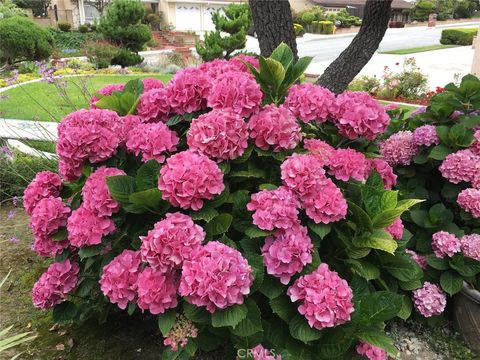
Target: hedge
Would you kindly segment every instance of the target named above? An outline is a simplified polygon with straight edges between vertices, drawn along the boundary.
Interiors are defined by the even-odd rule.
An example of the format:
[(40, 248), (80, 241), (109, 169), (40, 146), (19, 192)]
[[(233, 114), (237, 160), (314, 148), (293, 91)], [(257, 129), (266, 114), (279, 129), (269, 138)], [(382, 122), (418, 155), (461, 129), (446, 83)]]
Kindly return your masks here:
[(443, 30), (441, 36), (440, 43), (446, 45), (472, 45), (473, 39), (477, 34), (478, 30), (471, 28), (453, 28), (451, 29), (447, 29)]

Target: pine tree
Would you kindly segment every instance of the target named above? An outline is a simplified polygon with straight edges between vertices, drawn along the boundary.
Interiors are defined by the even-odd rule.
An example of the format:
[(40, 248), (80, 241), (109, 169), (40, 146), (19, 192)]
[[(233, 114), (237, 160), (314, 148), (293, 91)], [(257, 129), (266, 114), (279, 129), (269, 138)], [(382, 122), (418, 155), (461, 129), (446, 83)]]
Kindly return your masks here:
[[(247, 32), (252, 22), (248, 4), (232, 4), (227, 7), (216, 11), (212, 15), (212, 19), (216, 30), (205, 34), (204, 44), (197, 43), (196, 46), (197, 53), (202, 57), (203, 61), (210, 61), (216, 58), (223, 58), (228, 59), (235, 50), (243, 49), (246, 44), (246, 38)], [(230, 35), (221, 34), (226, 33)]]

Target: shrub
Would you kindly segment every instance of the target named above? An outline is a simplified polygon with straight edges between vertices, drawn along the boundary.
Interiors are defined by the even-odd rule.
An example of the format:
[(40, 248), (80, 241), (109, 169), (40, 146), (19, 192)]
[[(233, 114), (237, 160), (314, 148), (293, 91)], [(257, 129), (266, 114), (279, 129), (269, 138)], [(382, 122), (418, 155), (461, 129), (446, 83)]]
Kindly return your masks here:
[(69, 32), (71, 29), (71, 24), (67, 22), (58, 22), (57, 27), (58, 25), (59, 30), (63, 31), (64, 32)]
[(294, 29), (295, 35), (296, 37), (300, 37), (304, 35), (305, 33), (304, 27), (302, 25), (295, 23), (294, 24)]
[[(147, 311), (156, 317), (165, 342), (164, 358), (191, 358), (198, 352), (226, 348), (225, 359), (236, 349), (275, 349), (277, 354), (294, 359), (353, 358), (359, 341), (376, 345), (393, 355), (398, 351), (384, 331), (385, 322), (397, 316), (407, 318), (411, 311), (410, 290), (421, 287), (422, 270), (404, 250), (404, 241), (398, 241), (398, 217), (419, 201), (411, 199), (398, 200), (398, 191), (389, 190), (396, 180), (388, 165), (375, 157), (373, 140), (384, 132), (389, 121), (384, 108), (364, 93), (345, 93), (339, 96), (313, 84), (295, 84), (312, 59), (304, 57), (294, 64), (292, 51), (282, 44), (268, 59), (260, 59), (267, 67), (249, 74), (237, 59), (224, 62), (236, 67), (236, 72), (221, 73), (218, 61), (180, 71), (167, 86), (144, 91), (141, 80), (131, 81), (122, 89), (96, 100), (96, 109), (75, 111), (60, 122), (57, 147), (60, 174), (69, 181), (59, 185), (55, 174), (40, 174), (29, 187), (25, 200), (32, 207), (31, 222), (36, 238), (34, 248), (42, 255), (50, 254), (56, 260), (34, 286), (33, 299), (35, 306), (47, 310), (54, 307), (53, 317), (56, 322), (91, 318), (106, 319), (110, 312), (124, 310), (130, 314)], [(352, 139), (348, 149), (341, 133)], [(361, 354), (368, 350), (368, 345), (361, 345)]]
[[(414, 151), (400, 164), (399, 159), (388, 152), (387, 161), (396, 168), (401, 195), (407, 197), (414, 196), (427, 199), (413, 211), (403, 217), (404, 225), (413, 236), (407, 245), (414, 252), (414, 256), (422, 262), (425, 269), (425, 277), (430, 282), (439, 284), (440, 288), (451, 296), (460, 291), (465, 281), (475, 288), (480, 289), (478, 274), (480, 273), (480, 214), (475, 209), (480, 209), (479, 185), (480, 143), (479, 118), (476, 111), (480, 108), (480, 80), (474, 76), (466, 75), (459, 86), (448, 84), (443, 91), (433, 96), (428, 107), (418, 110), (408, 118), (401, 117), (390, 125), (389, 132), (394, 134), (385, 142), (384, 148), (392, 147), (394, 137), (409, 137)], [(407, 146), (406, 142), (397, 142), (395, 153), (400, 154)]]
[(16, 16), (26, 16), (26, 13), (24, 9), (18, 7), (15, 3), (10, 0), (3, 0), (0, 4), (0, 20), (3, 19)]
[(145, 19), (147, 24), (149, 25), (152, 30), (159, 31), (162, 19), (162, 18), (159, 14), (151, 13), (147, 15)]
[(111, 44), (106, 41), (91, 41), (87, 41), (82, 47), (83, 54), (87, 57), (89, 61), (95, 65), (97, 69), (106, 68), (111, 64), (112, 60), (117, 54), (119, 52), (119, 48)]
[[(222, 9), (212, 13), (212, 20), (215, 25), (215, 31), (205, 33), (204, 44), (196, 43), (196, 51), (204, 61), (210, 61), (216, 58), (227, 59), (237, 50), (245, 48), (246, 42), (246, 38), (247, 32), (253, 22), (252, 21), (249, 6), (246, 4), (232, 4)], [(222, 33), (226, 33), (230, 36), (222, 36)]]
[(420, 21), (424, 21), (428, 20), (429, 16), (431, 13), (435, 13), (435, 2), (433, 1), (421, 0), (416, 3), (414, 7), (412, 8), (411, 13), (412, 20)]
[(356, 78), (349, 84), (348, 89), (352, 91), (363, 91), (368, 93), (374, 95), (379, 91), (381, 84), (380, 80), (378, 78), (370, 76), (364, 75), (357, 78)]
[(442, 30), (441, 38), (439, 43), (446, 45), (472, 45), (473, 41), (473, 38), (477, 35), (478, 29), (462, 28), (456, 28), (452, 29), (446, 29)]
[(334, 29), (335, 27), (333, 22), (331, 21), (321, 21), (320, 24), (321, 33), (324, 34), (332, 34), (334, 33)]
[(139, 64), (143, 61), (143, 57), (126, 49), (120, 49), (112, 59), (111, 62), (112, 65), (119, 65), (123, 67), (128, 67), (133, 66)]
[(145, 16), (145, 8), (142, 2), (138, 0), (115, 0), (109, 3), (106, 11), (106, 15), (101, 18), (98, 29), (105, 37), (113, 43), (123, 48), (127, 48), (131, 51), (136, 52), (143, 50), (144, 46), (151, 38), (151, 32), (148, 26), (141, 23)]
[(53, 48), (53, 38), (49, 32), (37, 25), (27, 18), (21, 17), (11, 17), (0, 21), (0, 63), (12, 64), (20, 61), (31, 60), (42, 60), (46, 59), (52, 54)]
[(78, 27), (78, 31), (81, 33), (87, 33), (89, 30), (89, 26), (85, 24), (86, 25), (81, 25)]
[(316, 20), (315, 16), (316, 15), (312, 12), (306, 11), (308, 12), (303, 13), (301, 17), (302, 21), (307, 25), (313, 24), (311, 23)]

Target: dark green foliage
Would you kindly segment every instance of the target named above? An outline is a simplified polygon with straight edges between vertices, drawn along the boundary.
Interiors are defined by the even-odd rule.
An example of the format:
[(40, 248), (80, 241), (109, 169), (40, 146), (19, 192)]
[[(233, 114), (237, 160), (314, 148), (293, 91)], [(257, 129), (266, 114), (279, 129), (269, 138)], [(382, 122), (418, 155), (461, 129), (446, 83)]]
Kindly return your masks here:
[(56, 171), (57, 166), (56, 161), (50, 160), (43, 158), (30, 156), (20, 153), (14, 153), (14, 157), (13, 160), (9, 160), (6, 156), (0, 155), (0, 201), (11, 198), (15, 196), (19, 197), (23, 196), (23, 192), (25, 188), (34, 178), (37, 172), (47, 170)]
[(471, 18), (474, 14), (476, 10), (477, 12), (479, 8), (479, 4), (478, 1), (472, 0), (463, 0), (457, 2), (454, 12), (454, 17), (457, 18)]
[(417, 2), (414, 8), (412, 8), (411, 16), (412, 20), (421, 21), (427, 21), (430, 14), (435, 12), (435, 2), (433, 1), (422, 0)]
[(36, 16), (43, 16), (47, 14), (48, 12), (48, 8), (51, 2), (51, 0), (14, 0), (14, 2), (18, 7), (26, 9), (32, 9), (33, 15)]
[(143, 57), (142, 57), (136, 53), (130, 51), (126, 49), (120, 49), (116, 55), (115, 55), (111, 61), (112, 66), (113, 65), (119, 65), (123, 67), (127, 67), (136, 65), (142, 62), (143, 61)]
[[(212, 13), (212, 20), (215, 25), (215, 31), (206, 33), (205, 37), (204, 44), (197, 43), (196, 46), (197, 53), (202, 57), (203, 61), (210, 61), (216, 58), (223, 58), (228, 59), (234, 51), (245, 48), (247, 32), (252, 23), (249, 6), (245, 4), (240, 5), (232, 4), (225, 8)], [(222, 36), (220, 32), (228, 33), (230, 36)]]
[(69, 32), (71, 29), (71, 24), (67, 22), (58, 22), (58, 24), (57, 25), (60, 30), (64, 32)]
[(82, 51), (85, 56), (95, 65), (97, 69), (103, 68), (107, 68), (111, 64), (112, 60), (118, 53), (119, 49), (115, 46), (105, 41), (87, 41), (82, 47)]
[(46, 59), (52, 54), (54, 42), (52, 35), (45, 29), (37, 25), (30, 20), (24, 17), (11, 17), (0, 21), (0, 63), (5, 63), (12, 64), (16, 62), (28, 60), (41, 60)]
[(89, 29), (88, 25), (80, 25), (78, 28), (79, 32), (82, 33), (87, 33)]
[(101, 19), (97, 30), (102, 33), (106, 38), (115, 44), (130, 51), (137, 52), (143, 49), (145, 45), (151, 38), (151, 32), (148, 25), (142, 24), (146, 13), (142, 2), (135, 0), (114, 0), (107, 8), (106, 15)]
[(470, 45), (473, 43), (473, 39), (477, 34), (478, 30), (474, 28), (455, 28), (453, 29), (444, 29), (441, 36), (440, 43), (446, 45)]

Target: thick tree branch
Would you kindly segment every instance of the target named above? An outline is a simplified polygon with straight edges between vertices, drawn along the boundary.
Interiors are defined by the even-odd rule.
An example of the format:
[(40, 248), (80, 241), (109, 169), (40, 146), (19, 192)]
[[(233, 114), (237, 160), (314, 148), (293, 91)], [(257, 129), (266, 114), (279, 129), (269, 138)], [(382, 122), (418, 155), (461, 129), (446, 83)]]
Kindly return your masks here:
[(362, 25), (359, 32), (348, 47), (342, 52), (336, 60), (331, 63), (317, 81), (317, 84), (327, 88), (338, 94), (344, 91), (348, 85), (369, 61), (377, 49), (387, 29), (390, 18), (392, 0), (367, 0)]
[(296, 41), (290, 7), (288, 0), (249, 0), (253, 20), (260, 47), (262, 56), (269, 56), (272, 52), (281, 42), (285, 42), (292, 50), (297, 59), (297, 50)]

